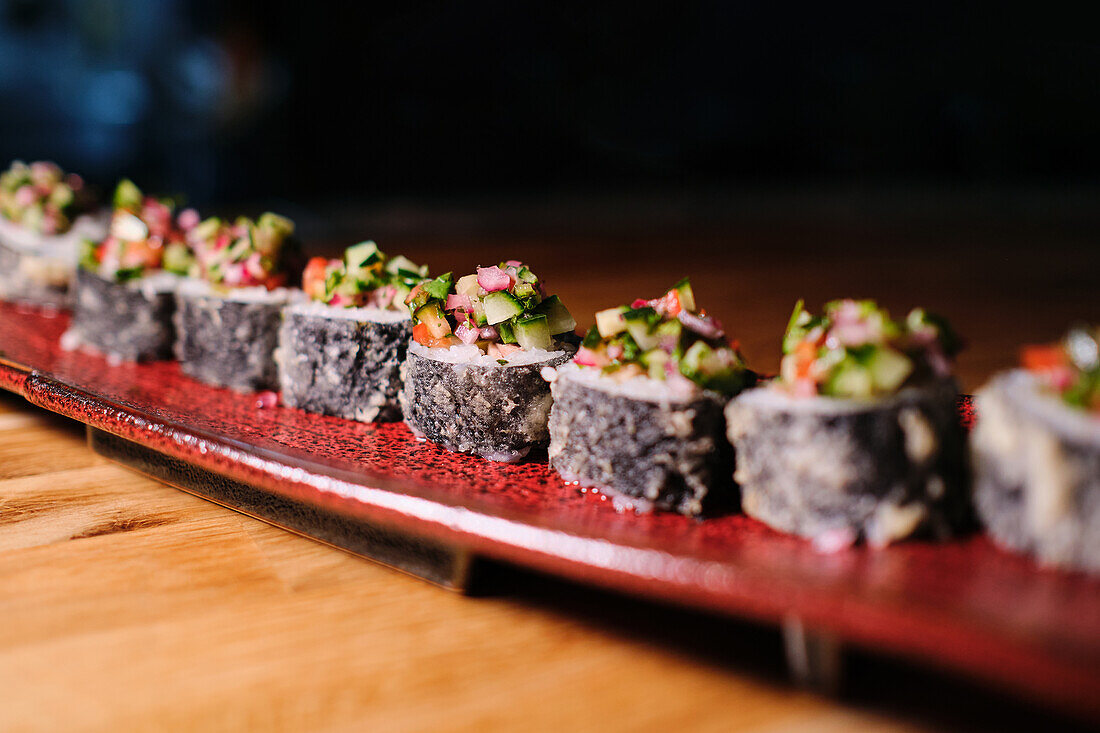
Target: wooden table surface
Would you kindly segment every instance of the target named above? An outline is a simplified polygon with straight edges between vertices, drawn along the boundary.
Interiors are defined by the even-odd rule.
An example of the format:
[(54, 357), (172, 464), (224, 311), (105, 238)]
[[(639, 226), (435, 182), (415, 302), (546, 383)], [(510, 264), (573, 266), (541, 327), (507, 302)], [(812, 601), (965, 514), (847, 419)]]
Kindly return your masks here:
[[(489, 568), (479, 595), (458, 595), (232, 512), (112, 465), (85, 448), (81, 427), (4, 394), (0, 402), (0, 730), (128, 729), (209, 730), (705, 730), (779, 732), (834, 730), (1027, 729), (1052, 723), (1047, 712), (951, 676), (857, 650), (847, 660), (847, 688), (840, 698), (821, 697), (788, 684), (775, 629), (655, 605), (504, 568)], [(699, 301), (722, 319), (760, 369), (775, 369), (780, 332), (796, 296), (816, 307), (825, 297), (876, 296), (896, 310), (922, 303), (950, 315), (971, 346), (959, 364), (962, 383), (972, 389), (993, 370), (1013, 363), (1019, 342), (1054, 337), (1074, 318), (1099, 320), (1097, 247), (1081, 232), (1046, 233), (1032, 244), (1028, 232), (966, 228), (749, 228), (724, 233), (654, 233), (594, 238), (531, 236), (511, 238), (399, 236), (380, 243), (443, 270), (520, 255), (534, 265), (587, 325), (594, 309), (654, 294), (683, 274), (692, 274)]]

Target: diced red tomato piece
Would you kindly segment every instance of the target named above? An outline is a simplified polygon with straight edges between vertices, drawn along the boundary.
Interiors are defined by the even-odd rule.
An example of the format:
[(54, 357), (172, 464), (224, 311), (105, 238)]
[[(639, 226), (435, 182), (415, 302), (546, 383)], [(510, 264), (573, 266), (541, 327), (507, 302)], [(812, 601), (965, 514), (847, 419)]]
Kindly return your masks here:
[(816, 357), (816, 346), (812, 343), (807, 341), (803, 341), (798, 343), (795, 349), (796, 365), (796, 374), (798, 378), (808, 378), (814, 361)]
[(326, 276), (326, 271), (328, 264), (328, 260), (323, 257), (313, 257), (308, 262), (304, 270), (303, 275), (302, 287), (306, 294), (315, 298), (319, 298), (324, 295)]
[(145, 266), (151, 268), (158, 267), (161, 262), (163, 250), (160, 238), (155, 236), (145, 240), (125, 242), (121, 263), (125, 267)]
[(1021, 361), (1024, 367), (1031, 371), (1050, 371), (1062, 367), (1068, 366), (1068, 361), (1063, 348), (1059, 345), (1037, 345), (1025, 346), (1021, 351)]
[(431, 344), (435, 339), (426, 323), (418, 323), (413, 328), (413, 339), (419, 343), (426, 346), (431, 346)]

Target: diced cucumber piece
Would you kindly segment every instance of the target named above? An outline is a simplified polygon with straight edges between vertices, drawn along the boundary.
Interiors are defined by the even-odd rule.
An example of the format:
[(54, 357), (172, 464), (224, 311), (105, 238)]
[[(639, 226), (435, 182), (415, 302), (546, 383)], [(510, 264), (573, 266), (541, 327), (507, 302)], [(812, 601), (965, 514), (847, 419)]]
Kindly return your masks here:
[(253, 245), (250, 237), (239, 239), (232, 243), (227, 250), (227, 256), (230, 262), (240, 262), (245, 260), (253, 252)]
[(681, 373), (690, 378), (700, 374), (706, 371), (706, 365), (714, 356), (713, 349), (703, 341), (697, 341), (682, 355), (680, 362), (680, 369)]
[(868, 369), (852, 361), (847, 361), (838, 367), (825, 387), (824, 393), (831, 396), (861, 399), (872, 397), (874, 386), (872, 375)]
[(700, 340), (692, 345), (685, 353), (681, 359), (679, 367), (680, 373), (705, 389), (713, 390), (728, 395), (736, 394), (755, 382), (755, 374), (744, 369), (736, 358), (732, 358), (729, 352), (712, 348)]
[(476, 323), (480, 328), (488, 325), (485, 309), (483, 303), (478, 299), (472, 299), (471, 301), (473, 308), (473, 315)]
[(655, 379), (664, 380), (666, 376), (666, 364), (671, 357), (664, 349), (656, 348), (648, 351), (641, 356), (641, 360), (647, 368), (649, 377)]
[(504, 321), (495, 326), (503, 343), (517, 343), (517, 340), (510, 322), (508, 321)]
[(551, 336), (546, 316), (540, 315), (535, 315), (516, 321), (514, 328), (514, 334), (517, 342), (523, 349), (541, 349), (548, 350), (551, 346)]
[(182, 243), (175, 242), (168, 244), (165, 248), (163, 258), (163, 268), (167, 271), (179, 274), (186, 274), (191, 265), (194, 261), (194, 257), (189, 247)]
[(607, 338), (617, 335), (626, 329), (626, 323), (623, 317), (623, 309), (619, 307), (600, 311), (595, 314), (596, 321), (596, 325), (602, 337)]
[(67, 185), (60, 185), (51, 192), (49, 196), (49, 201), (51, 205), (63, 210), (63, 209), (73, 203), (74, 197), (72, 189)]
[(520, 303), (509, 293), (505, 291), (497, 291), (488, 294), (484, 297), (483, 301), (486, 320), (489, 325), (495, 325), (519, 315), (522, 311)]
[(364, 291), (369, 284), (355, 277), (349, 277), (341, 279), (337, 270), (330, 277), (330, 282), (326, 283), (327, 290), (333, 293), (348, 296), (355, 296)]
[(382, 254), (374, 241), (365, 241), (347, 248), (345, 252), (345, 261), (349, 272), (355, 272), (373, 265), (382, 259)]
[(201, 240), (206, 240), (214, 236), (222, 224), (221, 220), (217, 217), (210, 217), (198, 224), (193, 231), (193, 236)]
[(883, 347), (876, 350), (868, 365), (872, 381), (875, 389), (882, 392), (891, 392), (895, 390), (909, 377), (913, 369), (912, 361), (907, 357), (894, 349)]
[(433, 337), (438, 339), (446, 336), (451, 333), (450, 325), (439, 308), (436, 303), (431, 303), (422, 307), (417, 310), (414, 317), (417, 322), (422, 323), (428, 326), (429, 331)]
[(257, 227), (262, 231), (284, 237), (291, 235), (295, 231), (295, 226), (293, 221), (287, 218), (271, 212), (266, 212), (261, 214), (257, 222)]
[(93, 272), (98, 270), (99, 263), (96, 257), (97, 247), (96, 243), (89, 239), (81, 239), (79, 254), (79, 264), (85, 269)]
[(536, 310), (540, 313), (547, 316), (548, 324), (551, 334), (570, 333), (576, 329), (576, 321), (557, 295), (553, 295), (541, 302)]
[(459, 278), (456, 284), (456, 292), (461, 295), (472, 296), (476, 297), (478, 292), (479, 286), (476, 274), (471, 274)]
[(393, 299), (394, 307), (408, 307), (404, 305), (406, 299), (411, 291), (406, 285), (399, 283), (394, 283), (395, 292)]
[(748, 370), (726, 367), (714, 374), (704, 374), (698, 383), (704, 388), (732, 396), (754, 385), (756, 381), (756, 375)]
[(666, 340), (678, 342), (682, 334), (682, 324), (677, 320), (660, 323), (655, 330), (655, 334), (662, 340)]
[(696, 309), (694, 294), (688, 278), (684, 278), (675, 285), (673, 289), (678, 291), (679, 299), (682, 309), (694, 312)]
[(128, 179), (123, 179), (116, 187), (113, 198), (113, 204), (114, 208), (119, 208), (133, 211), (140, 210), (143, 202), (143, 195), (141, 191), (133, 182)]
[(522, 299), (529, 298), (537, 294), (535, 287), (529, 283), (520, 281), (516, 283), (512, 290), (515, 297)]
[(655, 333), (651, 333), (649, 325), (647, 321), (639, 319), (626, 320), (626, 329), (640, 348), (647, 351), (656, 348), (660, 342), (660, 337)]
[(385, 268), (388, 272), (400, 275), (404, 273), (410, 275), (414, 275), (422, 277), (426, 276), (428, 269), (426, 265), (420, 267), (407, 258), (402, 255), (397, 255), (387, 261)]

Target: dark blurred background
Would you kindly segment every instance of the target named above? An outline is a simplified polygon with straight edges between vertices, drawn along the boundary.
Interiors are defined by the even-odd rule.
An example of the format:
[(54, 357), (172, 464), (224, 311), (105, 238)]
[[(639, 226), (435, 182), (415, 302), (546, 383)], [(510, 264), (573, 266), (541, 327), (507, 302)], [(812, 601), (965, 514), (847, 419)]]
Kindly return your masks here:
[(596, 309), (660, 293), (683, 274), (692, 275), (703, 303), (739, 336), (751, 361), (767, 371), (778, 365), (778, 338), (796, 298), (875, 297), (899, 313), (918, 303), (948, 313), (971, 344), (958, 364), (965, 387), (1014, 362), (1019, 343), (1056, 338), (1072, 319), (1100, 320), (1100, 40), (1090, 18), (1053, 15), (1046, 7), (933, 3), (855, 11), (826, 3), (668, 2), (595, 3), (408, 0), (392, 4), (208, 0), (0, 0), (0, 160), (50, 158), (106, 189), (125, 174), (150, 191), (185, 194), (203, 213), (254, 214), (267, 207), (294, 218), (310, 250), (332, 252), (368, 236), (441, 272), (521, 256), (570, 303), (582, 326)]
[(955, 4), (922, 3), (913, 10), (839, 11), (830, 4), (715, 2), (658, 3), (430, 2), (411, 0), (392, 4), (211, 0), (0, 0), (0, 158), (50, 158), (103, 184), (125, 174), (154, 189), (186, 191), (196, 204), (287, 199), (306, 203), (372, 197), (442, 198), (457, 195), (683, 190), (741, 187), (995, 186), (1097, 184), (1100, 163), (1100, 43), (1091, 23), (998, 9), (960, 11)]

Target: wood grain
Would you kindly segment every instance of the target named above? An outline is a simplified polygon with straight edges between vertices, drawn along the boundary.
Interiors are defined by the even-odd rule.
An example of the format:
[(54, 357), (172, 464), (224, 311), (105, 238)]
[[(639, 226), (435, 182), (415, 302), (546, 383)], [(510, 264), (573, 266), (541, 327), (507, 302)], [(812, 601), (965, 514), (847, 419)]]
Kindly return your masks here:
[[(952, 728), (1010, 730), (1052, 725), (1050, 715), (951, 678), (880, 659), (853, 659), (849, 698), (828, 700), (791, 687), (781, 673), (779, 640), (773, 630), (680, 612), (535, 576), (503, 572), (491, 596), (459, 596), (221, 508), (104, 462), (86, 449), (79, 426), (34, 410), (8, 394), (0, 407), (0, 730), (577, 730), (710, 730), (785, 733), (825, 730), (913, 731)], [(1044, 240), (1042, 259), (1023, 244), (1026, 234), (851, 229), (800, 231), (763, 227), (731, 234), (649, 233), (599, 238), (422, 239), (396, 236), (383, 244), (443, 271), (522, 254), (567, 300), (585, 325), (595, 309), (657, 292), (683, 274), (692, 274), (701, 302), (726, 321), (759, 369), (775, 369), (780, 332), (796, 296), (817, 305), (827, 297), (877, 296), (897, 311), (922, 303), (951, 315), (971, 344), (959, 370), (968, 389), (1013, 360), (1020, 341), (1054, 337), (1073, 318), (1100, 320), (1095, 285), (1098, 252), (1067, 233)], [(884, 235), (894, 246), (877, 247)]]

